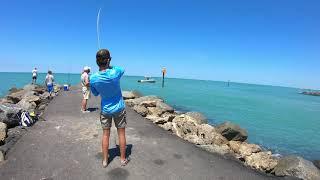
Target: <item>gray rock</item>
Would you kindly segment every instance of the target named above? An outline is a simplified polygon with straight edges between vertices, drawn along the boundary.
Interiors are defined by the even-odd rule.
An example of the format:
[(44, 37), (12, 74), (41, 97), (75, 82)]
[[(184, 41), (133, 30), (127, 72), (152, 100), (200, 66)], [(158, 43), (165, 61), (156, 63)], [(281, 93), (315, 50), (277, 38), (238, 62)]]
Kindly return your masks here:
[(278, 162), (278, 159), (272, 156), (272, 153), (269, 151), (265, 152), (253, 153), (252, 155), (245, 157), (245, 164), (255, 169), (265, 172), (269, 173), (270, 172), (274, 169)]
[(196, 120), (198, 124), (206, 124), (207, 122), (207, 118), (202, 114), (198, 112), (187, 112), (186, 115), (190, 117), (191, 117)]
[(173, 121), (173, 127), (172, 129), (175, 134), (180, 137), (183, 137), (187, 135), (188, 134), (197, 135), (197, 133), (198, 127), (197, 129), (198, 124), (194, 121), (187, 119), (184, 115), (180, 115), (180, 116), (175, 117)]
[(247, 139), (248, 135), (247, 131), (239, 126), (228, 121), (216, 127), (216, 130), (220, 133), (230, 141), (232, 140), (235, 141), (245, 141)]
[(29, 95), (31, 96), (26, 96), (22, 99), (30, 103), (32, 102), (36, 102), (34, 103), (38, 104), (40, 103), (40, 97), (35, 95)]
[(202, 140), (204, 139), (199, 138), (197, 135), (193, 134), (188, 134), (182, 138), (184, 138), (184, 139), (194, 144), (199, 145), (203, 145), (206, 143)]
[(200, 145), (199, 147), (207, 151), (212, 153), (216, 153), (222, 155), (230, 154), (230, 148), (226, 145), (220, 145), (222, 146), (214, 145)]
[(130, 99), (134, 99), (142, 96), (137, 92), (135, 91), (122, 91), (122, 95), (124, 100)]
[(0, 122), (7, 124), (8, 128), (14, 127), (19, 125), (20, 118), (19, 115), (21, 113), (22, 109), (19, 105), (13, 104), (0, 104)]
[(24, 90), (21, 90), (13, 93), (11, 93), (5, 97), (10, 101), (11, 101), (15, 104), (19, 102), (20, 100), (21, 102), (21, 100), (26, 93), (28, 91)]
[(313, 162), (315, 166), (319, 169), (320, 169), (320, 160), (316, 160)]
[(165, 112), (163, 110), (157, 107), (148, 107), (148, 111), (149, 109), (148, 114), (150, 114), (151, 116), (155, 116), (159, 117)]
[(164, 103), (165, 102), (157, 101), (156, 103), (156, 107), (162, 110), (164, 112), (162, 113), (167, 112), (173, 113), (174, 111), (174, 109), (170, 106)]
[(320, 170), (315, 167), (313, 163), (298, 156), (288, 156), (281, 158), (277, 165), (276, 166), (273, 171), (276, 176), (291, 176), (307, 180), (319, 180), (320, 178)]
[(156, 107), (157, 101), (144, 101), (139, 104), (140, 105), (146, 107)]
[(146, 101), (159, 101), (163, 102), (164, 101), (160, 98), (156, 96), (142, 96), (144, 97), (135, 98), (137, 99), (132, 99), (132, 100), (131, 102), (135, 105), (139, 105), (141, 102)]
[(26, 99), (23, 99), (16, 104), (18, 105), (23, 109), (27, 111), (34, 111), (36, 107), (36, 103), (34, 102), (30, 102)]
[(1, 122), (0, 123), (0, 145), (4, 144), (5, 140), (5, 139), (7, 136), (7, 129), (8, 131), (7, 126), (5, 123)]
[(172, 122), (173, 120), (177, 115), (173, 113), (166, 112), (162, 114), (161, 117), (163, 117), (168, 118), (168, 122)]
[(259, 145), (246, 143), (247, 142), (243, 142), (240, 146), (239, 148), (239, 152), (240, 156), (244, 158), (244, 157), (252, 155), (253, 153), (257, 153), (262, 151), (261, 147)]
[(46, 99), (48, 99), (50, 95), (49, 92), (45, 92), (43, 93), (39, 96), (41, 100)]
[(147, 108), (143, 106), (136, 105), (133, 107), (133, 111), (134, 110), (139, 114), (144, 117), (148, 114), (148, 109)]
[(4, 154), (0, 149), (0, 162), (4, 161), (5, 160), (4, 155)]
[(9, 89), (9, 94), (12, 93), (14, 93), (22, 90), (24, 89), (14, 87)]
[(168, 122), (159, 126), (161, 127), (168, 131), (172, 131), (172, 122)]
[(32, 91), (36, 89), (36, 88), (40, 86), (33, 84), (28, 84), (24, 86), (23, 89), (27, 91)]

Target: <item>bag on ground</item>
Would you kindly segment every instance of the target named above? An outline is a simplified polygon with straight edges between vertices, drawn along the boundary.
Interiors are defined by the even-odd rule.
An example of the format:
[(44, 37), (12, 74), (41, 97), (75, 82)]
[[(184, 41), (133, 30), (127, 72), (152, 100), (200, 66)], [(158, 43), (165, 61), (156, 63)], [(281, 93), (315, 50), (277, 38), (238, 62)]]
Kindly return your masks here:
[(32, 125), (32, 123), (33, 125), (35, 121), (32, 119), (29, 113), (30, 112), (22, 112), (21, 117), (21, 126), (28, 127)]

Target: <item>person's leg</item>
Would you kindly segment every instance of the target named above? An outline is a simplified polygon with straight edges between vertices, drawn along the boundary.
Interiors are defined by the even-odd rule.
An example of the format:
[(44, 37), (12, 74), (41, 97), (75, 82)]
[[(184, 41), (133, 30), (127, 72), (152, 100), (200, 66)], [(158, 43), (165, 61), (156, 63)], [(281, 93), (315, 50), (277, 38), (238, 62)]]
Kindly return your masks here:
[(107, 115), (100, 114), (100, 120), (103, 131), (102, 142), (102, 163), (103, 167), (106, 167), (108, 164), (108, 154), (109, 144), (110, 130), (112, 123), (112, 117)]
[(110, 133), (110, 129), (105, 129), (103, 130), (102, 143), (102, 150), (103, 162), (102, 162), (104, 167), (107, 166), (108, 161), (108, 157), (109, 141)]
[(120, 160), (123, 161), (126, 159), (126, 143), (125, 128), (119, 128), (117, 129), (118, 133), (119, 142), (120, 150)]
[(129, 162), (129, 160), (126, 156), (126, 141), (125, 128), (127, 124), (126, 119), (126, 112), (127, 111), (123, 110), (122, 111), (116, 114), (114, 118), (116, 129), (117, 127), (119, 141), (120, 151), (120, 157), (121, 165), (124, 166)]
[(87, 101), (88, 100), (83, 98), (82, 103), (82, 108), (81, 106), (82, 110), (82, 111), (86, 111)]

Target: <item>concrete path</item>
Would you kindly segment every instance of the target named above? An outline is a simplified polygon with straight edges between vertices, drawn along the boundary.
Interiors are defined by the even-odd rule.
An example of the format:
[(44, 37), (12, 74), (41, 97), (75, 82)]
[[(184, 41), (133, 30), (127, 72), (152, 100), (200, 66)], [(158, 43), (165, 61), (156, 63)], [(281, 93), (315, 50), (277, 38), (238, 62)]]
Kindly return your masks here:
[[(30, 128), (27, 134), (23, 136), (7, 154), (7, 160), (0, 167), (0, 180), (7, 180), (22, 179), (33, 180), (48, 179), (46, 180), (91, 179), (99, 180), (112, 179), (123, 180), (130, 179), (145, 180), (154, 179), (178, 179), (189, 180), (200, 179), (225, 180), (274, 179), (276, 178), (265, 176), (245, 167), (240, 163), (202, 150), (191, 144), (169, 133), (140, 116), (131, 109), (127, 109), (128, 118), (127, 139), (128, 145), (127, 152), (131, 158), (131, 162), (124, 168), (120, 167), (119, 156), (119, 152), (116, 146), (116, 134), (113, 130), (111, 141), (110, 151), (111, 164), (105, 169), (101, 167), (101, 151), (100, 140), (102, 132), (99, 120), (99, 109), (87, 114), (80, 113), (81, 92), (77, 88), (68, 92), (61, 92), (50, 104), (45, 112), (44, 117), (47, 121), (40, 121)], [(92, 98), (88, 106), (94, 108), (99, 108), (99, 98)]]

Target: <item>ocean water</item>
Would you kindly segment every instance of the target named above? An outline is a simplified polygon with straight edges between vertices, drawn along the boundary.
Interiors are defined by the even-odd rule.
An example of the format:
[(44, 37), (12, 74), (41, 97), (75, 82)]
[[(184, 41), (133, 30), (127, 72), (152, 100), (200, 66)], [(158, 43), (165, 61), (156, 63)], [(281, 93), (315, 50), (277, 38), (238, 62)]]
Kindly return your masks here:
[[(238, 124), (242, 127), (248, 130), (250, 142), (259, 144), (265, 148), (277, 153), (284, 155), (289, 154), (295, 154), (311, 160), (320, 159), (320, 97), (310, 96), (299, 94), (299, 89), (293, 88), (258, 85), (238, 83), (230, 83), (229, 88), (226, 82), (167, 78), (165, 82), (165, 88), (161, 88), (161, 78), (154, 78), (158, 81), (153, 84), (145, 84), (136, 82), (143, 77), (131, 76), (125, 76), (121, 83), (123, 90), (138, 90), (144, 95), (157, 95), (165, 99), (167, 103), (179, 110), (184, 111), (197, 111), (202, 113), (209, 119), (209, 123), (215, 125), (228, 120)], [(9, 88), (13, 86), (20, 87), (31, 81), (31, 73), (0, 73), (0, 96), (4, 96)], [(60, 84), (68, 83), (73, 84), (79, 84), (80, 74), (55, 74), (56, 81)], [(45, 74), (40, 74), (39, 82), (43, 82)]]

